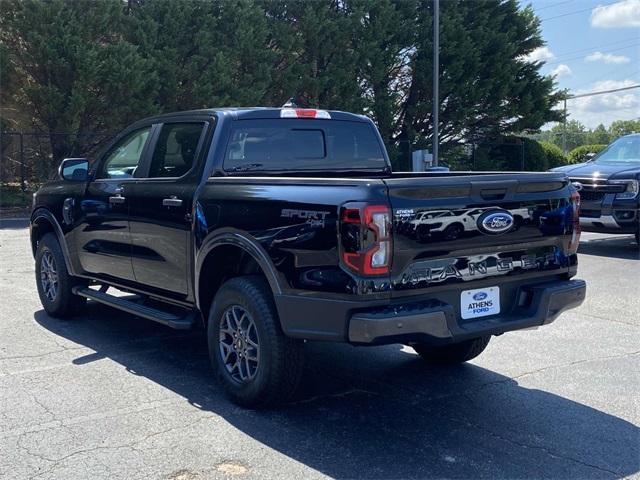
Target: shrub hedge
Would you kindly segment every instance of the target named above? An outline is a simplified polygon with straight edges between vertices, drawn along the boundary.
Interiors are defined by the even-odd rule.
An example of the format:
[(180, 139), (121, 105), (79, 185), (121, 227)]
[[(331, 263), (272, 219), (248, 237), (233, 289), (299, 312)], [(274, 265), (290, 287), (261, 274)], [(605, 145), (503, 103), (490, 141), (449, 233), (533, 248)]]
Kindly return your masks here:
[(558, 167), (569, 164), (568, 158), (557, 145), (549, 142), (542, 141), (539, 142), (542, 149), (543, 150), (547, 160), (547, 164), (548, 168), (553, 168)]
[(580, 163), (584, 161), (587, 154), (592, 153), (598, 153), (608, 146), (604, 144), (593, 144), (591, 145), (584, 145), (577, 147), (569, 152), (568, 156), (568, 160), (570, 164)]

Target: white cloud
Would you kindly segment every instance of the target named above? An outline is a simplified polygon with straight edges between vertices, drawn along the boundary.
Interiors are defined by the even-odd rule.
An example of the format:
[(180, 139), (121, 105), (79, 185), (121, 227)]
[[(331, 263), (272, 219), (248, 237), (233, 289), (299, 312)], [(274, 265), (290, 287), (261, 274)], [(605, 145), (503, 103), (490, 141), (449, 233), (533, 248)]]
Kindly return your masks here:
[(607, 64), (619, 64), (628, 63), (632, 60), (628, 57), (620, 55), (615, 55), (608, 53), (603, 53), (599, 51), (595, 52), (590, 54), (585, 57), (585, 62), (592, 62), (601, 61)]
[[(608, 125), (616, 120), (636, 119), (640, 117), (640, 89), (629, 90), (573, 99), (568, 101), (567, 107), (570, 118), (578, 120), (588, 127), (593, 128), (600, 124)], [(596, 82), (586, 89), (576, 91), (575, 94), (587, 93), (604, 90), (608, 90), (636, 85), (636, 81), (628, 79), (620, 81), (610, 80)]]
[(564, 64), (561, 64), (552, 70), (551, 74), (558, 78), (572, 75), (572, 71), (569, 66), (568, 66)]
[(640, 27), (640, 0), (624, 0), (610, 5), (600, 5), (591, 11), (591, 24), (593, 27), (606, 28), (634, 27)]
[(531, 62), (546, 61), (555, 58), (555, 55), (551, 52), (549, 48), (545, 46), (536, 49), (524, 57), (526, 61)]

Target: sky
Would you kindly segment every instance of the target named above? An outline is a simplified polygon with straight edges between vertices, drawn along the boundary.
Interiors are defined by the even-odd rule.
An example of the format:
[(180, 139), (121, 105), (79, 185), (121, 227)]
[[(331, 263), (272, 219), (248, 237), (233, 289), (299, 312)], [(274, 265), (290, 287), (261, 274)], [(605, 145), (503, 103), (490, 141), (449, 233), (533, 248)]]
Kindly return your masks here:
[[(541, 73), (555, 75), (559, 89), (568, 89), (573, 95), (640, 84), (640, 0), (521, 0), (521, 6), (531, 5), (541, 22), (542, 34), (547, 46), (534, 51), (529, 58), (546, 61)], [(569, 100), (567, 106), (570, 120), (576, 119), (592, 129), (601, 123), (607, 126), (614, 120), (640, 119), (640, 88), (633, 90)]]

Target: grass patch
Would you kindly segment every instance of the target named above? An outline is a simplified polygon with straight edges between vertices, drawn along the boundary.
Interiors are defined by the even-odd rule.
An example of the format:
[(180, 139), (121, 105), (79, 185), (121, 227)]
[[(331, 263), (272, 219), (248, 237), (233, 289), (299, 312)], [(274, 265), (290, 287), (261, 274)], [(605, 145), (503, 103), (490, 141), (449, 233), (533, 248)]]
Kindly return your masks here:
[(29, 187), (23, 192), (19, 183), (2, 183), (0, 186), (0, 208), (25, 208), (30, 207), (34, 190), (33, 188)]

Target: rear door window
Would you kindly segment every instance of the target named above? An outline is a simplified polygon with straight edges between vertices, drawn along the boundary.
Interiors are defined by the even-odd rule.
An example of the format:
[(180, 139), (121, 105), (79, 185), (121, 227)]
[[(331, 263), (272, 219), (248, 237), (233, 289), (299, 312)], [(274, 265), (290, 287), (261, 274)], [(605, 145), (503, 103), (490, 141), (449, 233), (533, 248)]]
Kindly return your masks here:
[(271, 120), (241, 120), (234, 122), (224, 161), (224, 169), (228, 171), (246, 171), (311, 170), (367, 169), (385, 169), (386, 164), (378, 138), (370, 123), (329, 120), (293, 120), (273, 119)]
[(197, 149), (204, 126), (203, 122), (195, 122), (191, 123), (167, 123), (163, 124), (153, 153), (148, 178), (154, 178), (181, 177), (191, 170), (196, 158)]

